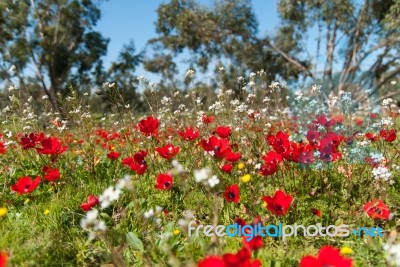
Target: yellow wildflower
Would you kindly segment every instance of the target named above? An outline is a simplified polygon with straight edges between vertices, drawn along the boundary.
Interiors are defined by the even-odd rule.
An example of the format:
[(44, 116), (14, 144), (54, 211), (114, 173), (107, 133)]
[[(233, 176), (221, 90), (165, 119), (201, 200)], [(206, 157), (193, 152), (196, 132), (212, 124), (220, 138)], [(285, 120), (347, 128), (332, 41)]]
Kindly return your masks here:
[(6, 215), (8, 211), (7, 208), (3, 207), (1, 208), (0, 209), (0, 218)]
[(241, 181), (244, 183), (248, 183), (251, 179), (251, 175), (250, 174), (246, 174), (241, 177)]
[(340, 253), (344, 255), (348, 255), (353, 253), (353, 252), (352, 248), (345, 246), (343, 248), (342, 246)]

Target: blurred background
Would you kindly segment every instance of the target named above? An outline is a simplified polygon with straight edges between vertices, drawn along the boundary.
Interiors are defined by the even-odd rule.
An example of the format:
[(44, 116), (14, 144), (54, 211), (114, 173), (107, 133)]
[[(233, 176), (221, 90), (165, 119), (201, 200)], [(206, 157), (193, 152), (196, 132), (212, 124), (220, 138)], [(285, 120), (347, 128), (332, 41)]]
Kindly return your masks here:
[[(41, 112), (42, 101), (50, 101), (53, 110), (60, 112), (63, 101), (73, 90), (78, 96), (87, 95), (94, 112), (103, 113), (110, 110), (110, 105), (100, 91), (105, 83), (114, 84), (122, 94), (125, 102), (138, 112), (146, 112), (147, 108), (141, 95), (145, 89), (140, 83), (143, 77), (157, 85), (156, 90), (170, 96), (177, 90), (187, 93), (195, 88), (209, 95), (219, 88), (232, 89), (236, 94), (248, 81), (252, 73), (263, 73), (265, 90), (274, 81), (285, 83), (293, 90), (320, 85), (325, 98), (339, 96), (344, 92), (350, 92), (360, 104), (372, 108), (388, 97), (399, 103), (400, 65), (400, 0), (214, 0), (131, 1), (61, 0), (0, 0), (0, 109), (6, 108), (10, 89), (17, 88), (27, 97), (32, 97), (36, 111)], [(195, 76), (188, 81), (188, 69), (194, 70)]]

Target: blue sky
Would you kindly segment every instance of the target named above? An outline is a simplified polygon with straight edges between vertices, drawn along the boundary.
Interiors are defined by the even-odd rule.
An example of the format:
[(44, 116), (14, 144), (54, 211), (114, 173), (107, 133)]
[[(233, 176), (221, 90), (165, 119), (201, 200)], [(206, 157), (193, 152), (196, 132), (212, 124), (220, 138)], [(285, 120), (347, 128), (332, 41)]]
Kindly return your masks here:
[[(110, 38), (110, 42), (108, 48), (108, 55), (104, 58), (104, 62), (106, 69), (112, 61), (117, 59), (119, 52), (124, 44), (128, 44), (130, 40), (133, 40), (137, 51), (144, 49), (147, 41), (148, 40), (157, 36), (155, 30), (155, 23), (157, 19), (157, 15), (156, 11), (159, 5), (169, 1), (155, 0), (142, 1), (128, 0), (111, 0), (103, 3), (101, 7), (102, 17), (96, 28), (102, 33), (104, 37)], [(259, 35), (273, 34), (275, 29), (279, 22), (277, 7), (277, 0), (255, 0), (251, 2), (259, 24)], [(143, 68), (138, 68), (137, 75), (147, 74)], [(199, 2), (207, 5), (213, 2), (211, 0), (200, 0)]]

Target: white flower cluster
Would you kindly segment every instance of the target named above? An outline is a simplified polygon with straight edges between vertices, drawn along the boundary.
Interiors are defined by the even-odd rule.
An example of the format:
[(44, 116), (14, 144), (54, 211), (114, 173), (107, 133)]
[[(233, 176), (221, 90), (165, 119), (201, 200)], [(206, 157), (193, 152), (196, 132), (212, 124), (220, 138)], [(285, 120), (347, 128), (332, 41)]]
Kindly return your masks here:
[(379, 163), (385, 160), (385, 158), (382, 154), (378, 152), (378, 153), (371, 152), (370, 155), (370, 156), (374, 163)]
[(382, 102), (382, 105), (385, 106), (386, 106), (390, 105), (393, 101), (393, 99), (391, 98), (386, 98), (388, 99), (384, 99)]
[(213, 105), (209, 106), (209, 109), (210, 111), (213, 110), (217, 113), (219, 112), (217, 111), (220, 111), (223, 107), (222, 103), (220, 101), (216, 101)]
[(172, 99), (166, 96), (164, 96), (161, 100), (161, 104), (164, 105), (168, 105), (172, 104)]
[(387, 117), (386, 118), (382, 118), (381, 123), (381, 125), (393, 126), (394, 124), (393, 120), (391, 119), (393, 118)]
[(185, 210), (183, 214), (184, 216), (183, 218), (178, 220), (178, 224), (182, 229), (183, 231), (187, 231), (187, 227), (191, 221), (193, 221), (195, 219), (194, 214), (193, 212), (189, 210)]
[(211, 170), (208, 168), (202, 168), (202, 169), (194, 171), (194, 177), (196, 182), (198, 183), (202, 182), (207, 184), (212, 188), (216, 186), (220, 182), (217, 176), (211, 174)]
[(315, 92), (319, 93), (322, 87), (321, 85), (316, 85), (316, 84), (311, 87), (311, 92)]
[(383, 247), (383, 248), (387, 255), (387, 261), (394, 266), (396, 266), (400, 267), (400, 244), (385, 244)]
[(174, 167), (170, 172), (174, 175), (179, 174), (185, 172), (185, 170), (183, 166), (184, 165), (182, 165), (176, 160), (174, 160), (171, 162), (173, 167)]
[(380, 180), (380, 179), (385, 181), (389, 181), (390, 176), (392, 175), (387, 167), (380, 165), (379, 167), (373, 168), (372, 173), (374, 177), (376, 180)]
[(156, 206), (155, 209), (152, 208), (145, 212), (144, 215), (145, 218), (148, 219), (162, 212), (163, 208), (159, 206)]
[(194, 73), (194, 70), (190, 69), (188, 71), (187, 69), (186, 75), (185, 75), (187, 79), (192, 79), (194, 75), (195, 71)]
[[(99, 200), (101, 209), (104, 209), (110, 206), (113, 202), (117, 200), (121, 194), (123, 189), (132, 190), (131, 176), (127, 175), (120, 179), (117, 183), (115, 187), (113, 186), (108, 187), (99, 197)], [(92, 230), (89, 236), (90, 240), (94, 239), (96, 235), (95, 232), (101, 231), (102, 232), (106, 231), (106, 226), (104, 222), (98, 219), (99, 210), (93, 209), (86, 213), (86, 217), (82, 218), (80, 224), (82, 228), (88, 230)]]
[(89, 230), (93, 230), (92, 231), (89, 236), (89, 240), (93, 240), (96, 236), (95, 232), (99, 232), (98, 231), (102, 232), (106, 231), (107, 228), (104, 221), (99, 220), (98, 217), (99, 211), (96, 209), (92, 209), (86, 213), (86, 216), (81, 220), (80, 225), (83, 229)]

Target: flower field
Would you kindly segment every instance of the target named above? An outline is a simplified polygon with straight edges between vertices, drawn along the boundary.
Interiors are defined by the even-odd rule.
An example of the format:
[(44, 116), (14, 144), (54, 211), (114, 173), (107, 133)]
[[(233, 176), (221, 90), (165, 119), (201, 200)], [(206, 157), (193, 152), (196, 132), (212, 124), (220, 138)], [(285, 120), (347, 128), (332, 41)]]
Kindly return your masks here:
[[(358, 108), (350, 93), (342, 92), (321, 101), (322, 89), (317, 86), (292, 92), (282, 84), (274, 83), (261, 90), (256, 81), (261, 73), (251, 75), (247, 86), (235, 91), (219, 87), (212, 97), (193, 86), (192, 90), (171, 92), (163, 95), (146, 82), (143, 94), (151, 110), (151, 114), (136, 114), (121, 98), (113, 84), (106, 84), (100, 93), (109, 98), (116, 112), (102, 115), (92, 113), (84, 95), (73, 93), (63, 101), (62, 114), (53, 113), (45, 98), (41, 115), (36, 115), (32, 109), (32, 102), (17, 89), (10, 90), (9, 106), (1, 111), (0, 149), (0, 266), (199, 266), (203, 267), (236, 266), (244, 267), (313, 266), (400, 266), (400, 205), (400, 148), (397, 133), (399, 123), (397, 106), (388, 98), (367, 110)], [(340, 236), (328, 231), (305, 235), (302, 231), (288, 237), (255, 235), (249, 240), (244, 236), (221, 236), (189, 233), (189, 225), (194, 228), (200, 225), (233, 225), (242, 227), (256, 225), (317, 225), (337, 227), (347, 224), (350, 235)], [(379, 227), (381, 232), (357, 231)]]

